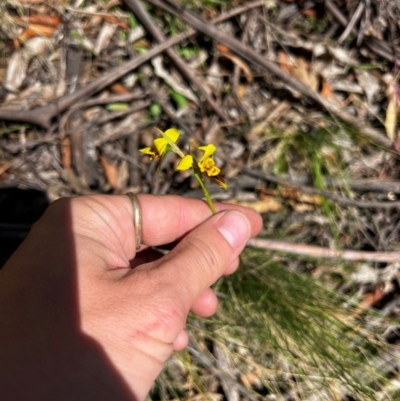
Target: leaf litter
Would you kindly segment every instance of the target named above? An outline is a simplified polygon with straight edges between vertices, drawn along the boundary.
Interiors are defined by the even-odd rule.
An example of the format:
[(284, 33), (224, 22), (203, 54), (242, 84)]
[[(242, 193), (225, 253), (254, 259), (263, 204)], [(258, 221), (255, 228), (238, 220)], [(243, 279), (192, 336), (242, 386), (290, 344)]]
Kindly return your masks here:
[[(217, 29), (252, 51), (245, 54), (214, 38), (202, 33), (182, 39), (173, 45), (174, 54), (161, 52), (106, 85), (100, 85), (58, 112), (50, 110), (65, 98), (158, 46), (145, 22), (123, 0), (109, 2), (81, 1), (46, 3), (33, 0), (17, 2), (6, 0), (0, 9), (1, 34), (0, 93), (0, 188), (33, 188), (45, 192), (48, 199), (92, 193), (172, 193), (201, 198), (201, 190), (188, 174), (175, 172), (176, 158), (166, 157), (160, 173), (139, 155), (138, 149), (149, 145), (160, 130), (176, 126), (182, 133), (180, 146), (188, 148), (193, 140), (199, 145), (212, 141), (219, 145), (216, 156), (231, 187), (226, 194), (216, 186), (210, 186), (213, 198), (252, 207), (263, 214), (265, 224), (261, 237), (328, 248), (380, 253), (397, 251), (400, 242), (399, 187), (399, 97), (398, 68), (400, 61), (399, 30), (400, 6), (395, 2), (372, 0), (357, 7), (357, 2), (277, 0), (253, 1), (184, 1), (175, 16), (160, 7), (174, 7), (175, 1), (149, 1), (144, 8), (151, 21), (168, 38), (193, 28), (184, 18), (188, 11), (208, 21), (218, 18)], [(175, 355), (151, 395), (151, 399), (273, 399), (395, 399), (398, 392), (397, 362), (399, 273), (397, 263), (329, 261), (307, 257), (290, 257), (290, 246), (283, 254), (249, 248), (243, 255), (243, 266), (231, 281), (224, 280), (216, 286), (223, 307), (210, 324), (191, 317), (190, 326), (192, 341), (186, 353)], [(252, 57), (253, 51), (285, 73), (278, 77)], [(355, 353), (355, 342), (369, 357), (362, 362), (356, 354), (353, 366), (343, 356)], [(322, 329), (324, 325), (345, 340), (340, 345)], [(48, 113), (47, 125), (30, 118), (33, 114)], [(361, 384), (355, 382), (362, 366), (367, 367)], [(331, 289), (315, 286), (316, 277)], [(263, 179), (248, 174), (249, 169), (263, 175)], [(267, 272), (279, 292), (269, 286)], [(352, 207), (340, 202), (342, 198), (353, 202)], [(390, 380), (376, 374), (377, 367), (386, 375)], [(392, 346), (390, 358), (385, 350), (389, 342)], [(251, 299), (251, 292), (259, 293), (259, 299)], [(364, 334), (357, 338), (354, 326)]]

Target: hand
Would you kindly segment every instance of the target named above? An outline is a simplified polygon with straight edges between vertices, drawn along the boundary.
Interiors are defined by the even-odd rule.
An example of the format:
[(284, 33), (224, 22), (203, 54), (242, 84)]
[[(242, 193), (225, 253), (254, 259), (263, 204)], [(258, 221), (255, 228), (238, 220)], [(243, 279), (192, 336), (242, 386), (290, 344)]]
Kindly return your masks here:
[[(238, 265), (238, 256), (243, 249), (248, 238), (257, 234), (261, 227), (260, 215), (250, 210), (230, 205), (215, 204), (219, 213), (211, 217), (208, 207), (203, 201), (171, 196), (138, 195), (141, 207), (143, 246), (136, 254), (132, 204), (127, 196), (96, 195), (74, 198), (62, 199), (51, 204), (41, 219), (35, 224), (28, 237), (0, 272), (0, 389), (6, 400), (143, 400), (172, 352), (184, 348), (188, 341), (185, 324), (189, 310), (203, 317), (212, 315), (217, 309), (217, 299), (210, 287), (221, 275), (233, 273)], [(176, 244), (165, 256), (149, 247)]]

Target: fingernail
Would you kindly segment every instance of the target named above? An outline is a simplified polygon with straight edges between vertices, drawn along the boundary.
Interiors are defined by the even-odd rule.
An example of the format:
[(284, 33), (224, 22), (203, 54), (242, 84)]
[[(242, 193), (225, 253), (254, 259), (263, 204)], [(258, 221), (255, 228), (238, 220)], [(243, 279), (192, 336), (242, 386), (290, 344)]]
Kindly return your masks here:
[(239, 212), (233, 211), (229, 211), (219, 220), (217, 228), (221, 234), (230, 245), (234, 248), (241, 246), (249, 239), (251, 230), (250, 223), (246, 216)]

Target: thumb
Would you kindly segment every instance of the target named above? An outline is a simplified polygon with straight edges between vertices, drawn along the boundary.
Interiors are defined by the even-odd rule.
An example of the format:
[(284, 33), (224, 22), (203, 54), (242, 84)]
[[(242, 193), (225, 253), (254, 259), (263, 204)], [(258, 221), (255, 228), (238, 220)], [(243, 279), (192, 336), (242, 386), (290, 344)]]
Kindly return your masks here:
[(250, 222), (244, 213), (237, 211), (225, 211), (213, 216), (192, 231), (170, 252), (161, 259), (156, 269), (159, 279), (171, 284), (170, 288), (174, 291), (176, 301), (185, 306), (188, 311), (200, 294), (214, 283), (239, 256), (251, 234)]

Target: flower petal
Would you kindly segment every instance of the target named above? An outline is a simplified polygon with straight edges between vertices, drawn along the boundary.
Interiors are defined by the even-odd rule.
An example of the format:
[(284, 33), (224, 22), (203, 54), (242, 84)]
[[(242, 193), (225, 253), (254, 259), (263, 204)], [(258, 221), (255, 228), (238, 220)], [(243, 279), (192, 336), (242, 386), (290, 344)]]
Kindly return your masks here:
[(146, 148), (140, 149), (139, 152), (140, 152), (147, 155), (154, 156), (155, 154), (155, 152), (151, 149), (153, 148), (147, 147)]
[(168, 136), (173, 142), (176, 142), (178, 139), (180, 135), (180, 131), (176, 130), (178, 129), (170, 128), (164, 132), (164, 135)]
[(216, 149), (215, 145), (211, 144), (207, 144), (209, 145), (202, 146), (197, 149), (204, 151), (204, 155), (201, 157), (200, 162), (205, 159), (210, 157), (215, 151)]
[(158, 155), (162, 155), (164, 153), (168, 143), (164, 138), (156, 138), (153, 143)]
[(191, 168), (193, 164), (193, 157), (190, 155), (186, 155), (181, 159), (176, 168), (176, 170), (187, 170)]
[(208, 176), (217, 176), (220, 172), (221, 170), (215, 165), (210, 168), (206, 169), (206, 172)]

